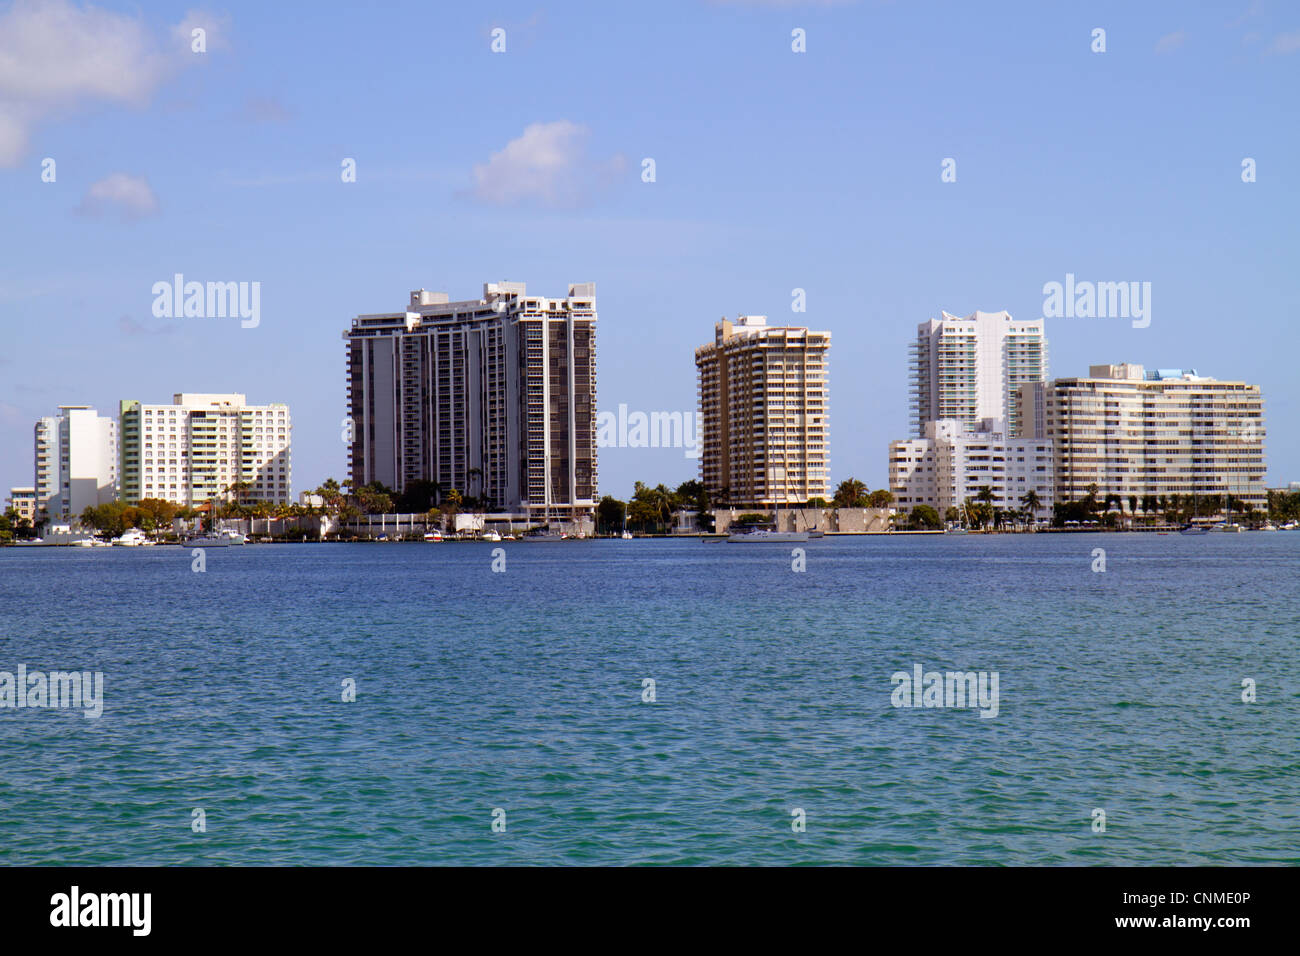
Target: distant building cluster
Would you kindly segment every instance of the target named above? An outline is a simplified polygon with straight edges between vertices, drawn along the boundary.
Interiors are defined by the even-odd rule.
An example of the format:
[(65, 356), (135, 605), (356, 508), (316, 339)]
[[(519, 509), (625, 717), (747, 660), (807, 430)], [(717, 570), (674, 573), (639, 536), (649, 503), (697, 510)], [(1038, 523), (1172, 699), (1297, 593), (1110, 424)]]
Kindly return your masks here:
[[(1147, 369), (1137, 364), (1091, 365), (1088, 376), (1050, 379), (1045, 320), (1021, 321), (1006, 312), (977, 312), (965, 317), (948, 314), (919, 324), (910, 351), (912, 436), (889, 443), (889, 488), (899, 511), (929, 506), (948, 519), (975, 500), (1043, 522), (1058, 503), (1213, 496), (1251, 508), (1266, 508), (1263, 401), (1258, 386), (1181, 369)], [(530, 295), (522, 282), (485, 283), (479, 299), (451, 301), (448, 294), (416, 290), (403, 311), (358, 315), (345, 333), (349, 473), (353, 489), (377, 483), (400, 495), (417, 483), (472, 497), (482, 509), (527, 522), (589, 523), (598, 502), (595, 283), (571, 283), (562, 297)], [(9, 505), (31, 522), (75, 520), (87, 507), (154, 498), (189, 507), (216, 499), (289, 503), (292, 493), (290, 411), (285, 404), (250, 405), (243, 394), (177, 393), (169, 405), (123, 400), (114, 419), (83, 405), (65, 405), (35, 425), (33, 486), (11, 488)], [(716, 323), (713, 341), (694, 349), (700, 417), (700, 479), (712, 504), (729, 509), (795, 508), (831, 498), (828, 332), (768, 323), (766, 316), (742, 315)]]
[(38, 419), (34, 434), (34, 487), (10, 489), (15, 508), (31, 510), (31, 521), (74, 521), (85, 509), (118, 500), (134, 505), (143, 499), (159, 499), (181, 506), (196, 506), (214, 498), (288, 502), (291, 497), (291, 423), (288, 405), (248, 406), (244, 395), (177, 393), (170, 405), (122, 401), (117, 419), (103, 416), (87, 405), (60, 405), (58, 415)]
[(1133, 364), (1091, 366), (1088, 377), (1048, 380), (1048, 348), (1042, 321), (1019, 322), (1007, 313), (976, 313), (963, 319), (949, 315), (920, 324), (912, 351), (915, 438), (893, 441), (889, 448), (890, 489), (900, 510), (927, 504), (943, 515), (988, 489), (994, 507), (1017, 512), (1032, 503), (1035, 521), (1051, 515), (1054, 503), (1078, 501), (1093, 493), (1102, 501), (1113, 495), (1124, 501), (1164, 496), (1229, 496), (1248, 509), (1266, 506), (1263, 405), (1259, 387), (1239, 381), (1220, 381), (1180, 369), (1148, 370)]

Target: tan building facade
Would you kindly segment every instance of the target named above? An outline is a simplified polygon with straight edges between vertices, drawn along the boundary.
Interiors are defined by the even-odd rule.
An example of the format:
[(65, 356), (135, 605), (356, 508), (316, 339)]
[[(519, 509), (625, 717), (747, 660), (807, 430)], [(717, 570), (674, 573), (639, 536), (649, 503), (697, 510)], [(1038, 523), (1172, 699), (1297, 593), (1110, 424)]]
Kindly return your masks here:
[(1045, 389), (1044, 422), (1036, 421), (1028, 389), (1024, 391), (1026, 416), (1023, 429), (1026, 434), (1042, 433), (1053, 442), (1057, 501), (1079, 501), (1095, 483), (1100, 499), (1113, 494), (1126, 500), (1131, 496), (1230, 496), (1249, 508), (1262, 508), (1266, 505), (1263, 400), (1258, 386), (1239, 381), (1220, 381), (1183, 370), (1146, 370), (1137, 364), (1091, 366), (1089, 377), (1056, 379)]
[(713, 500), (734, 506), (771, 507), (778, 505), (801, 505), (814, 498), (830, 499), (828, 360), (831, 333), (798, 327), (768, 326), (764, 316), (741, 316), (734, 322), (724, 319), (715, 328), (715, 342), (695, 349), (702, 428), (701, 478)]

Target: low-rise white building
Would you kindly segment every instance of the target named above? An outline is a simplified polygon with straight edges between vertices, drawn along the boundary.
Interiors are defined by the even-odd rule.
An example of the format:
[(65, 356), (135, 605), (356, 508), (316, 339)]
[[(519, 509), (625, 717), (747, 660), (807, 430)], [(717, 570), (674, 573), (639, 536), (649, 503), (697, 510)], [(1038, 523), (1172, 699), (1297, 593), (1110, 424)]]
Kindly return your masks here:
[(986, 485), (993, 494), (992, 506), (1005, 511), (1021, 511), (1031, 490), (1039, 501), (1034, 513), (1037, 521), (1047, 520), (1052, 512), (1054, 488), (1053, 448), (1050, 438), (1010, 437), (1003, 419), (982, 419), (973, 427), (957, 420), (947, 419), (925, 423), (925, 437), (891, 442), (889, 460), (889, 478), (896, 508), (906, 514), (919, 505), (930, 505), (942, 516), (951, 506), (960, 510), (967, 499), (975, 500)]

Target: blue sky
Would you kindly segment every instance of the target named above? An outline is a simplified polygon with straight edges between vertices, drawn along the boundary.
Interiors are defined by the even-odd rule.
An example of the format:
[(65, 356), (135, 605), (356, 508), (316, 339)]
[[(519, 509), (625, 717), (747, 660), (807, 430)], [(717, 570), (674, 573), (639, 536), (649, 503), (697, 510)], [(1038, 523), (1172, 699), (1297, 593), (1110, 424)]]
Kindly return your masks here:
[[(31, 423), (60, 404), (90, 403), (111, 414), (120, 398), (167, 402), (175, 391), (233, 391), (293, 406), (295, 490), (347, 475), (339, 423), (346, 410), (342, 332), (356, 313), (400, 310), (414, 287), (474, 299), (485, 281), (518, 280), (540, 294), (562, 295), (568, 282), (597, 282), (600, 408), (694, 410), (693, 348), (710, 339), (717, 319), (746, 312), (831, 330), (831, 474), (885, 486), (887, 442), (908, 435), (907, 346), (917, 323), (939, 314), (1006, 309), (1019, 318), (1042, 315), (1044, 282), (1078, 279), (1152, 283), (1151, 326), (1139, 329), (1124, 319), (1050, 319), (1051, 374), (1083, 375), (1091, 363), (1128, 361), (1259, 383), (1266, 401), (1270, 485), (1300, 480), (1300, 378), (1297, 374), (1300, 8), (1288, 3), (869, 3), (383, 3), (339, 13), (322, 4), (0, 3), (0, 486), (32, 483)], [(236, 319), (155, 319), (151, 287), (180, 271), (188, 280), (261, 282), (261, 325), (244, 329)], [(697, 463), (676, 449), (602, 449), (600, 491), (626, 498), (635, 479), (674, 484), (696, 475)], [(190, 52), (193, 27), (206, 29), (207, 53)], [(791, 313), (792, 289), (806, 290), (807, 313)], [(957, 182), (939, 181), (944, 158), (956, 159)], [(656, 182), (640, 181), (644, 157), (656, 160)], [(356, 160), (356, 183), (341, 182), (343, 159)], [(1256, 160), (1257, 182), (1241, 182), (1245, 157)], [(505, 29), (506, 52), (491, 52), (493, 28)], [(806, 31), (806, 53), (791, 51), (793, 29)], [(1092, 52), (1094, 28), (1106, 30), (1106, 52)], [(55, 159), (56, 181), (41, 181), (44, 158)]]

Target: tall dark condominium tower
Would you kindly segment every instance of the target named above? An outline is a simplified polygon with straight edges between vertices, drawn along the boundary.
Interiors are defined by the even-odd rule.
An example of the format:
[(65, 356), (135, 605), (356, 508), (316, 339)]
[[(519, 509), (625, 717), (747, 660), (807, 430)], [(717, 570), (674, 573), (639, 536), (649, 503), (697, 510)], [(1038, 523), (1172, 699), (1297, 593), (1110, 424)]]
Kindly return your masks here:
[(592, 513), (597, 497), (596, 418), (595, 283), (570, 284), (565, 298), (528, 296), (524, 282), (485, 283), (482, 299), (451, 302), (446, 293), (412, 292), (406, 312), (358, 315), (346, 333), (351, 434), (350, 473), (354, 486), (377, 481), (400, 492), (412, 481), (432, 481), (444, 490), (484, 498), (489, 508), (524, 518), (570, 520)]

